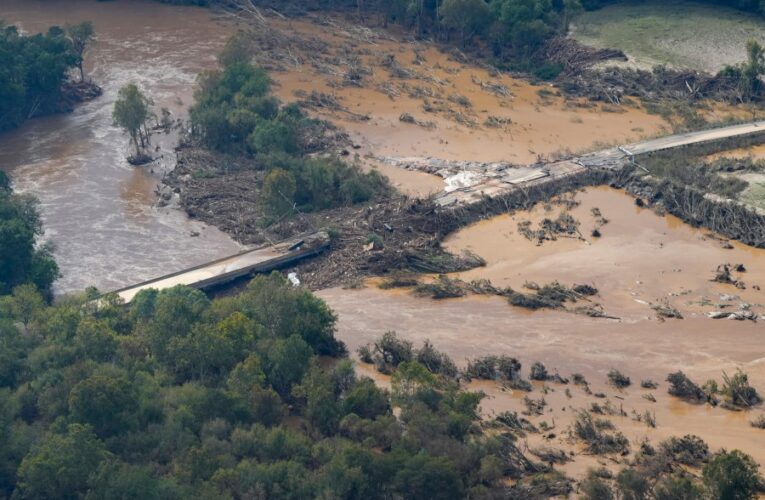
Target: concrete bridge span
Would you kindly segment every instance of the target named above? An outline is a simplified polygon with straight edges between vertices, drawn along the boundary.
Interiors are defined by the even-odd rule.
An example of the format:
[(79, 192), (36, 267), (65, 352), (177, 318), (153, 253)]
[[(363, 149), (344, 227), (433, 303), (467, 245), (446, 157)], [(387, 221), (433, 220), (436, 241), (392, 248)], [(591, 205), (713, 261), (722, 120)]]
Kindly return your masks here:
[[(724, 143), (730, 139), (752, 137), (765, 143), (765, 120), (748, 123), (663, 137), (620, 146), (559, 161), (522, 167), (506, 164), (494, 164), (482, 171), (476, 170), (476, 183), (436, 195), (435, 202), (444, 207), (465, 205), (514, 190), (574, 175), (591, 168), (618, 168), (640, 156), (694, 145)], [(321, 252), (329, 246), (329, 236), (323, 232), (315, 232), (271, 245), (245, 251), (241, 253), (124, 288), (115, 292), (128, 304), (139, 291), (151, 288), (162, 289), (181, 284), (201, 289), (217, 286), (254, 273), (265, 272), (292, 264)], [(480, 169), (480, 165), (471, 164), (471, 168)]]

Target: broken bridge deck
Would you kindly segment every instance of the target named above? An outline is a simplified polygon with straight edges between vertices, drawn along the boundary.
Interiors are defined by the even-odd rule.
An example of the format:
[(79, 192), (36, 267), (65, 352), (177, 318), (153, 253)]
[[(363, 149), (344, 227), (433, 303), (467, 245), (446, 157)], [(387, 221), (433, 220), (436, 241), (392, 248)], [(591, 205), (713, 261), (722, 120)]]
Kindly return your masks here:
[(226, 283), (251, 274), (268, 272), (320, 253), (329, 246), (329, 237), (326, 232), (321, 231), (288, 239), (273, 245), (248, 250), (238, 254), (180, 271), (121, 289), (114, 292), (126, 303), (130, 303), (138, 292), (148, 289), (164, 289), (179, 285), (185, 285), (200, 289), (206, 289)]

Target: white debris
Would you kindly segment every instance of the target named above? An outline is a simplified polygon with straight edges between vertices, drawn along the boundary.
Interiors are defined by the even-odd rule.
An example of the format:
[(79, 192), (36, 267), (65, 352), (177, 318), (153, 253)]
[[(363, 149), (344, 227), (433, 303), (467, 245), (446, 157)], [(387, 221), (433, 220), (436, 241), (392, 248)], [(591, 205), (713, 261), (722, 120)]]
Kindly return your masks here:
[(292, 272), (293, 273), (289, 273), (287, 277), (290, 282), (291, 282), (293, 286), (298, 286), (300, 285), (300, 281), (298, 278), (296, 273)]

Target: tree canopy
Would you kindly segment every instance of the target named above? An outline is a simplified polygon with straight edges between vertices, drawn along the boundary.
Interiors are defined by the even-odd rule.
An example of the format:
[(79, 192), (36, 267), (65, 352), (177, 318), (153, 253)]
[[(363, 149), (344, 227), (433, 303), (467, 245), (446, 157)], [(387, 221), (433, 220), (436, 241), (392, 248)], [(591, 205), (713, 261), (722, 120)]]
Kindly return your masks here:
[[(197, 290), (181, 287), (158, 291), (142, 291), (127, 309), (112, 295), (87, 304), (88, 296), (70, 298), (53, 307), (15, 294), (10, 300), (30, 301), (27, 308), (0, 308), (0, 354), (14, 362), (0, 366), (0, 496), (18, 498), (373, 498), (461, 498), (473, 492), (500, 492), (505, 486), (500, 479), (513, 469), (502, 451), (509, 445), (503, 438), (484, 435), (477, 423), (477, 406), (482, 396), (462, 391), (455, 382), (432, 373), (415, 361), (407, 362), (394, 377), (393, 396), (369, 379), (357, 376), (350, 361), (344, 358), (344, 346), (334, 338), (335, 316), (319, 298), (292, 285), (279, 274), (257, 277), (240, 295), (211, 300)], [(497, 476), (487, 476), (484, 472), (487, 456), (497, 463)], [(402, 409), (400, 418), (392, 413), (393, 402)], [(27, 324), (25, 336), (17, 330), (21, 321)]]
[(0, 295), (9, 293), (13, 288), (30, 282), (47, 294), (52, 284), (58, 276), (58, 268), (51, 255), (50, 246), (38, 245), (38, 240), (42, 236), (43, 230), (37, 206), (37, 202), (33, 197), (14, 194), (4, 173), (0, 177)]
[(316, 129), (321, 133), (322, 123), (306, 116), (297, 104), (283, 105), (270, 93), (272, 82), (266, 71), (243, 61), (247, 60), (246, 40), (235, 34), (220, 58), (221, 62), (229, 64), (221, 70), (204, 72), (199, 78), (194, 104), (190, 111), (193, 136), (204, 146), (214, 151), (247, 156), (256, 160), (255, 165), (265, 173), (260, 198), (266, 221), (272, 222), (286, 215), (295, 215), (294, 208), (304, 211), (320, 210), (367, 201), (388, 188), (385, 180), (375, 172), (363, 173), (358, 166), (335, 159), (309, 157), (310, 153), (315, 152)]
[(68, 71), (75, 67), (81, 68), (83, 53), (93, 32), (92, 25), (87, 22), (72, 26), (65, 30), (57, 26), (51, 27), (45, 34), (22, 35), (15, 26), (6, 26), (0, 23), (0, 131), (16, 127), (29, 118), (60, 110), (62, 97), (61, 88), (67, 78)]

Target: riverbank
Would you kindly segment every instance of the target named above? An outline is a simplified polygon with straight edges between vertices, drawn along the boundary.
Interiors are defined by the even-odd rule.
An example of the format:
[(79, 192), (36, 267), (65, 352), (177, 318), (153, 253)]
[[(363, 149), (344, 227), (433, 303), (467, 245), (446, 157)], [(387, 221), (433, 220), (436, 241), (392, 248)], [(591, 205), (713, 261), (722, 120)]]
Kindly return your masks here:
[(60, 92), (60, 99), (52, 106), (48, 108), (41, 108), (29, 118), (37, 118), (54, 114), (63, 113), (69, 113), (73, 112), (76, 106), (101, 97), (103, 93), (103, 89), (93, 81), (89, 80), (81, 81), (67, 80), (62, 86)]
[(54, 256), (63, 274), (53, 287), (56, 295), (78, 292), (90, 286), (110, 290), (237, 253), (242, 247), (216, 228), (192, 220), (181, 210), (159, 206), (155, 190), (162, 185), (162, 176), (174, 167), (177, 133), (155, 134), (152, 139), (153, 154), (159, 159), (147, 167), (135, 168), (125, 160), (129, 153), (128, 137), (112, 123), (112, 110), (119, 88), (132, 81), (154, 100), (156, 113), (166, 107), (174, 120), (186, 118), (186, 108), (191, 102), (196, 75), (216, 66), (216, 57), (233, 27), (213, 19), (207, 9), (165, 5), (148, 0), (124, 2), (61, 1), (53, 2), (30, 2), (23, 0), (1, 1), (0, 17), (30, 33), (45, 31), (50, 26), (92, 20), (97, 37), (86, 54), (84, 72), (104, 89), (101, 97), (77, 105), (72, 112), (31, 119), (20, 128), (0, 135), (0, 168), (11, 177), (16, 191), (39, 198), (45, 239), (54, 245)]

